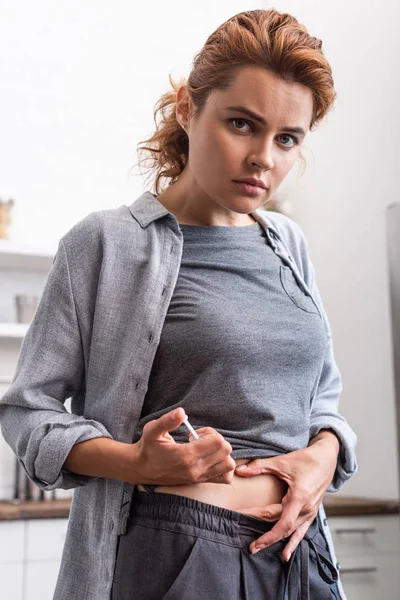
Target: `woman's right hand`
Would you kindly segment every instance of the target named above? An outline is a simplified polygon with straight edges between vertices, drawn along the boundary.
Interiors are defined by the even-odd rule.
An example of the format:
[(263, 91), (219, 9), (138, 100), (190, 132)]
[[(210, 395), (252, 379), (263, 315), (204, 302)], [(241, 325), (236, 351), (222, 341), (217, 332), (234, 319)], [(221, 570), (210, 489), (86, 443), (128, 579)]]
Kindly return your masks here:
[(178, 408), (144, 425), (142, 435), (139, 441), (134, 444), (136, 453), (138, 475), (141, 484), (179, 485), (205, 482), (224, 483), (228, 484), (232, 482), (236, 463), (231, 457), (232, 447), (219, 432), (210, 427), (204, 427), (195, 431), (202, 436), (187, 443), (177, 443), (168, 432), (174, 430), (182, 424), (186, 415), (183, 408)]

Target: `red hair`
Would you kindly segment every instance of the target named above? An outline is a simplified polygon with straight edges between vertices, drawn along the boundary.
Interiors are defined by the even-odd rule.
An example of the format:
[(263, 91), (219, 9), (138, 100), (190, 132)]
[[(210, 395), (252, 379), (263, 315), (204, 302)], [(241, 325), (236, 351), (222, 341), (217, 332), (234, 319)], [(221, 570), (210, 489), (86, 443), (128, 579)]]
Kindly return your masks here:
[[(183, 79), (177, 84), (168, 76), (173, 89), (163, 94), (155, 105), (154, 114), (156, 130), (150, 138), (138, 144), (138, 154), (143, 153), (148, 154), (137, 163), (151, 163), (147, 168), (154, 172), (153, 192), (157, 195), (162, 191), (161, 180), (166, 179), (169, 185), (175, 182), (185, 167), (188, 157), (188, 136), (177, 121), (175, 112), (177, 91), (182, 85), (186, 86), (192, 101), (194, 116), (200, 113), (210, 93), (214, 90), (225, 90), (232, 84), (239, 67), (254, 65), (270, 70), (281, 77), (286, 81), (299, 83), (309, 88), (313, 95), (313, 111), (310, 127), (312, 131), (331, 109), (336, 97), (331, 68), (322, 50), (322, 41), (310, 35), (304, 25), (300, 24), (295, 17), (272, 8), (265, 10), (260, 9), (239, 13), (222, 24), (209, 36), (201, 50), (196, 55), (187, 82)], [(158, 124), (156, 119), (159, 112), (161, 117)]]

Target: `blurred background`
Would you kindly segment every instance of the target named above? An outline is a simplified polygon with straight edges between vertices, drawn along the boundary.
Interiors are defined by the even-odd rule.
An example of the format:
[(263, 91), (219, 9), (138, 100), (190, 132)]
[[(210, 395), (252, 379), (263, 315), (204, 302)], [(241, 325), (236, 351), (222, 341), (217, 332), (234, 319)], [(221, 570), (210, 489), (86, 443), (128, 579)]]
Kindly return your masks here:
[[(34, 2), (0, 2), (0, 199), (10, 213), (6, 239), (0, 239), (0, 394), (11, 381), (23, 336), (30, 321), (30, 297), (41, 295), (60, 237), (90, 212), (132, 203), (147, 188), (137, 167), (136, 144), (153, 133), (153, 108), (160, 95), (169, 88), (168, 73), (176, 79), (188, 76), (193, 58), (215, 27), (239, 11), (272, 7), (295, 16), (313, 35), (323, 40), (323, 49), (332, 67), (338, 97), (335, 108), (318, 130), (307, 135), (303, 152), (308, 167), (295, 166), (276, 194), (276, 201), (305, 230), (320, 290), (332, 329), (336, 359), (342, 374), (344, 387), (340, 409), (358, 435), (359, 471), (337, 495), (348, 508), (332, 510), (332, 516), (348, 533), (337, 540), (348, 598), (398, 598), (400, 556), (398, 520), (399, 481), (398, 442), (389, 267), (387, 215), (389, 206), (400, 201), (397, 178), (400, 133), (399, 0), (386, 0), (378, 6), (371, 1), (323, 3), (309, 0), (268, 3), (204, 0), (199, 4), (173, 0), (169, 2), (133, 3), (126, 0), (76, 2), (41, 0)], [(51, 599), (66, 527), (71, 490), (40, 494), (18, 474), (13, 453), (0, 437), (0, 577), (0, 597), (5, 600)], [(29, 500), (33, 508), (20, 509)]]

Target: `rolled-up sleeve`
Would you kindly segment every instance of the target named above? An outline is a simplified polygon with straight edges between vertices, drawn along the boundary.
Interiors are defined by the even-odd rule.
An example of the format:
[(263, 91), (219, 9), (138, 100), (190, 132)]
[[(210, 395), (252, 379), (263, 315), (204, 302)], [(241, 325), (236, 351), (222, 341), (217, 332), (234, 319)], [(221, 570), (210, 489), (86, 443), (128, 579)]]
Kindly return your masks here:
[(315, 282), (313, 266), (310, 262), (308, 266), (311, 278), (311, 291), (321, 313), (328, 336), (327, 347), (323, 363), (311, 402), (311, 412), (310, 439), (314, 437), (323, 429), (331, 429), (336, 435), (339, 441), (340, 447), (336, 468), (333, 479), (327, 491), (336, 492), (342, 488), (345, 482), (357, 472), (358, 468), (355, 450), (357, 442), (357, 437), (347, 421), (339, 412), (339, 403), (342, 391), (342, 378), (334, 356), (333, 343), (331, 330), (326, 313), (324, 309), (318, 288)]
[(31, 480), (42, 490), (51, 490), (57, 488), (68, 489), (85, 485), (95, 478), (70, 472), (63, 468), (63, 464), (73, 446), (77, 443), (98, 437), (113, 438), (102, 423), (67, 411), (64, 404), (68, 398), (82, 392), (85, 382), (85, 368), (82, 343), (71, 284), (66, 249), (61, 239), (36, 312), (22, 343), (15, 372), (11, 384), (0, 398), (0, 422), (2, 434)]

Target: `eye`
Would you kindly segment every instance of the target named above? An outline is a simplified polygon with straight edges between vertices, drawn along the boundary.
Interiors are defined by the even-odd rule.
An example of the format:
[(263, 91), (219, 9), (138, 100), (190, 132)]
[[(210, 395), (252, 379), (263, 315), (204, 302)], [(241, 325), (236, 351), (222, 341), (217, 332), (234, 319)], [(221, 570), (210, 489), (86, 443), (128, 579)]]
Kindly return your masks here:
[(279, 137), (283, 138), (281, 137), (286, 138), (284, 137), (291, 139), (293, 142), (294, 143), (290, 146), (286, 145), (288, 144), (282, 144), (285, 146), (289, 148), (291, 148), (299, 144), (299, 140), (294, 136), (287, 134), (283, 134)]
[[(233, 118), (228, 120), (231, 122), (238, 122), (243, 124), (244, 123), (250, 126), (251, 128), (251, 124), (250, 121), (247, 120), (242, 118)], [(243, 131), (243, 127), (239, 127), (234, 126), (235, 129), (239, 131)]]
[[(288, 134), (283, 134), (279, 137), (284, 138), (288, 138), (292, 140), (292, 145), (289, 145), (283, 142), (283, 146), (290, 149), (300, 144), (299, 139), (292, 135)], [(252, 123), (246, 119), (242, 118), (232, 118), (228, 120), (233, 124), (235, 123), (246, 124), (249, 126), (251, 131), (253, 131)], [(237, 131), (245, 131), (243, 127), (237, 127), (235, 124), (234, 127)]]

